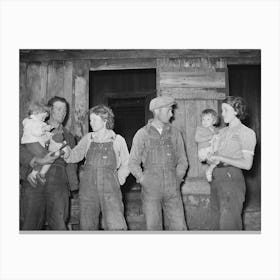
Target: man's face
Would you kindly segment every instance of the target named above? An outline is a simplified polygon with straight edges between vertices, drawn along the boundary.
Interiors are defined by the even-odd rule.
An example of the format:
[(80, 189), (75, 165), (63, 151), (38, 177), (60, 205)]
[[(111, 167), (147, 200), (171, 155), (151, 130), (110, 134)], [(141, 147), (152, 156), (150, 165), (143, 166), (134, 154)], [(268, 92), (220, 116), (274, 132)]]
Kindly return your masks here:
[(60, 101), (56, 101), (53, 105), (50, 112), (50, 118), (57, 122), (57, 123), (62, 124), (66, 116), (67, 110), (66, 104), (65, 103)]
[(164, 108), (160, 108), (156, 110), (156, 113), (159, 120), (163, 123), (169, 123), (170, 118), (173, 116), (172, 109), (172, 107), (162, 107)]

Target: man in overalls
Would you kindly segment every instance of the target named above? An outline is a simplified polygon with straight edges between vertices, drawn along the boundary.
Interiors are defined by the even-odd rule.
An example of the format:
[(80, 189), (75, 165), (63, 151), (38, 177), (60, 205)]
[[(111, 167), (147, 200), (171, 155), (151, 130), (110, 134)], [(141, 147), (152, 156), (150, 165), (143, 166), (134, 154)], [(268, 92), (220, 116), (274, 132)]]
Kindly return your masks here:
[[(180, 185), (187, 169), (188, 165), (182, 137), (178, 129), (170, 125), (169, 121), (173, 114), (172, 107), (175, 103), (173, 98), (165, 96), (160, 96), (151, 100), (149, 109), (153, 112), (154, 118), (148, 122), (146, 126), (137, 131), (134, 137), (129, 160), (129, 167), (130, 171), (136, 178), (142, 187), (141, 195), (147, 230), (163, 230), (163, 221), (166, 230), (187, 230), (184, 214), (183, 204), (180, 189)], [(140, 167), (142, 162), (144, 170)]]

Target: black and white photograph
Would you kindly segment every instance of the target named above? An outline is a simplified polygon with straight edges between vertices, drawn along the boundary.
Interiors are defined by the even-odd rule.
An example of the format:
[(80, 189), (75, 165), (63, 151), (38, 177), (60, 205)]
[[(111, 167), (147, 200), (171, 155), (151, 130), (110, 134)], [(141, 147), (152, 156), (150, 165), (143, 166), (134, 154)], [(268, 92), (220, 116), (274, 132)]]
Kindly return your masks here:
[(261, 231), (261, 50), (248, 49), (174, 50), (164, 49), (136, 50), (28, 50), (20, 50), (20, 180), (20, 230), (80, 230), (93, 231), (100, 230), (175, 231), (202, 230)]
[(147, 1), (131, 0), (70, 0), (0, 0), (0, 127), (0, 280), (112, 280), (208, 280), (280, 280), (280, 274), (280, 80), (280, 2), (276, 0), (223, 0), (155, 0)]

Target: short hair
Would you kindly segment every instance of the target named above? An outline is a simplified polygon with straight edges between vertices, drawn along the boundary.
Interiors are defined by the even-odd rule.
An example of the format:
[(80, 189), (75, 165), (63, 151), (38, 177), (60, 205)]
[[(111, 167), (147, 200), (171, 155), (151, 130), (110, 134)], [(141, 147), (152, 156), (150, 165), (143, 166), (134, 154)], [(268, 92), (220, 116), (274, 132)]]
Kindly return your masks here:
[(49, 109), (50, 109), (48, 106), (41, 101), (32, 101), (28, 107), (28, 114), (29, 116), (33, 114), (47, 113), (49, 113)]
[(201, 117), (202, 117), (206, 115), (211, 115), (215, 121), (214, 125), (215, 123), (215, 126), (218, 122), (218, 116), (217, 112), (213, 109), (206, 109), (201, 112)]
[(225, 103), (228, 104), (232, 107), (233, 107), (234, 111), (238, 114), (235, 116), (241, 120), (244, 120), (246, 117), (248, 113), (247, 110), (247, 105), (245, 101), (242, 97), (238, 96), (229, 96), (221, 103)]
[(109, 129), (113, 129), (114, 127), (114, 117), (115, 117), (113, 112), (112, 109), (105, 105), (101, 104), (93, 107), (89, 110), (89, 116), (94, 113), (95, 114), (101, 117), (103, 121), (106, 121), (106, 128)]
[(53, 107), (54, 103), (58, 101), (64, 103), (65, 103), (67, 110), (68, 108), (68, 103), (65, 98), (57, 96), (52, 97), (48, 102), (48, 106), (50, 107)]

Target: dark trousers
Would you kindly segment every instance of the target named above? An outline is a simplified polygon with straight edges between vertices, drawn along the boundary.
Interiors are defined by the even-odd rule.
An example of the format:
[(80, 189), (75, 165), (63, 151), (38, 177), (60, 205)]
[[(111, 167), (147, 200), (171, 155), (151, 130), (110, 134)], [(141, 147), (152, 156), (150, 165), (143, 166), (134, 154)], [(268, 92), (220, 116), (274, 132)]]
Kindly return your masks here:
[(21, 211), (22, 209), (22, 230), (41, 230), (46, 222), (49, 230), (66, 230), (66, 223), (68, 218), (69, 208), (69, 192), (67, 184), (67, 179), (64, 166), (53, 165), (47, 173), (47, 181), (45, 185), (38, 184), (36, 188), (32, 187), (27, 181), (23, 181), (22, 186)]
[(243, 203), (245, 199), (245, 195), (246, 187), (243, 175), (241, 169), (234, 167), (230, 166), (228, 167), (215, 168), (213, 174), (213, 179), (211, 183), (211, 193), (210, 197), (211, 207), (212, 229), (215, 230), (242, 230), (242, 213)]

